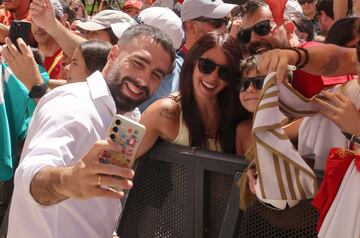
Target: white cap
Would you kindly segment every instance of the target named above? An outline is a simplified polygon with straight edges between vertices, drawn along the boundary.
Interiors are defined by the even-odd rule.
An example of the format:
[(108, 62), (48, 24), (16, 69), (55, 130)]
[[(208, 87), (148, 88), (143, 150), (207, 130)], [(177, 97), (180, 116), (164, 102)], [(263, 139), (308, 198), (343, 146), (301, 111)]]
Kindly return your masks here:
[(217, 19), (225, 17), (238, 5), (233, 4), (229, 4), (225, 3), (221, 0), (185, 0), (181, 6), (181, 18), (182, 22), (183, 22), (201, 17), (204, 17), (213, 19)]
[(150, 25), (158, 28), (168, 35), (172, 41), (175, 49), (179, 49), (181, 47), (184, 37), (184, 32), (182, 28), (182, 24), (181, 20), (173, 11), (168, 8), (160, 7), (151, 7), (145, 9), (141, 11), (138, 17), (144, 24)]
[(103, 10), (97, 14), (91, 19), (88, 21), (79, 23), (77, 26), (79, 28), (86, 31), (92, 31), (103, 30), (111, 27), (113, 24), (118, 23), (126, 23), (130, 25), (131, 20), (132, 22), (132, 18), (127, 14), (119, 10)]

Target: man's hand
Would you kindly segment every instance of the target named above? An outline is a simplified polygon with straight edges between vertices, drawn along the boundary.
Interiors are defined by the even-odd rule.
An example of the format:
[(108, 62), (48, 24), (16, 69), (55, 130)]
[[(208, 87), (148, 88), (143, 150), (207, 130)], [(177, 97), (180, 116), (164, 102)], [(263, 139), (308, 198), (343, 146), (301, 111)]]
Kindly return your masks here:
[(276, 72), (276, 80), (278, 84), (282, 83), (285, 78), (286, 80), (288, 73), (288, 65), (295, 65), (296, 61), (298, 60), (298, 56), (296, 52), (292, 50), (280, 49), (275, 49), (266, 52), (261, 55), (259, 64), (258, 65), (258, 71), (266, 75), (272, 72)]
[(56, 20), (54, 12), (53, 7), (50, 0), (33, 0), (31, 4), (30, 5), (29, 13), (33, 22), (37, 24), (40, 27), (47, 30), (47, 32), (49, 32), (54, 28), (56, 27)]
[(5, 41), (7, 47), (3, 47), (2, 54), (6, 62), (9, 66), (15, 75), (28, 89), (30, 91), (33, 86), (37, 84), (41, 84), (44, 82), (41, 76), (36, 62), (35, 61), (33, 54), (31, 50), (20, 37), (17, 41), (19, 47), (19, 51), (8, 37)]
[(40, 170), (34, 177), (32, 181), (30, 190), (32, 195), (37, 202), (44, 205), (50, 205), (55, 204), (67, 198), (83, 199), (87, 199), (95, 197), (105, 197), (117, 199), (122, 198), (125, 194), (121, 191), (110, 190), (104, 187), (115, 187), (121, 189), (129, 189), (133, 186), (131, 179), (134, 175), (134, 171), (129, 168), (125, 168), (110, 164), (103, 164), (98, 161), (107, 151), (121, 152), (122, 148), (111, 141), (101, 141), (97, 141), (85, 157), (80, 160), (75, 166), (69, 167), (55, 167), (47, 166)]
[(341, 93), (332, 93), (323, 91), (320, 95), (315, 98), (315, 102), (319, 105), (319, 112), (325, 117), (332, 121), (343, 131), (351, 134), (360, 135), (360, 113), (354, 104), (345, 96)]

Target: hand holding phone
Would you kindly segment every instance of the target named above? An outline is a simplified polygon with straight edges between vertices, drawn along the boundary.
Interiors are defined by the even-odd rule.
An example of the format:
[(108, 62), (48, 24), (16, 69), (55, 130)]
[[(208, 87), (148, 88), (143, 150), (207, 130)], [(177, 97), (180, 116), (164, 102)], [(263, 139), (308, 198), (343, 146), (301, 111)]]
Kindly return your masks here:
[(19, 51), (18, 43), (17, 45), (17, 40), (18, 38), (22, 38), (24, 42), (28, 45), (29, 43), (29, 38), (31, 27), (31, 23), (29, 22), (21, 21), (17, 20), (13, 20), (10, 26), (9, 35), (9, 37), (11, 41), (16, 47)]
[(129, 119), (124, 116), (117, 114), (113, 119), (109, 128), (107, 138), (110, 139), (122, 147), (121, 153), (115, 152), (108, 152), (107, 155), (100, 159), (102, 163), (109, 163), (123, 167), (131, 168), (134, 162), (137, 151), (145, 134), (146, 129), (143, 125), (139, 123)]

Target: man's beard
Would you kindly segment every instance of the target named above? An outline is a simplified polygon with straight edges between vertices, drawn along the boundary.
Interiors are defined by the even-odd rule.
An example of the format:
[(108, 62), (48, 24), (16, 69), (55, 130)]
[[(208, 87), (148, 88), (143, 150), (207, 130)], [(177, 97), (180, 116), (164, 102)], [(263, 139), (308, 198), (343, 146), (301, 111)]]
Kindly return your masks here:
[[(114, 100), (117, 109), (117, 113), (125, 113), (133, 110), (148, 99), (149, 99), (150, 95), (150, 93), (148, 87), (139, 85), (140, 84), (133, 79), (129, 77), (125, 77), (120, 80), (120, 83), (116, 83), (119, 82), (115, 76), (115, 75), (110, 73), (108, 77), (107, 82), (108, 86)], [(141, 98), (136, 100), (131, 98), (124, 94), (121, 90), (123, 87), (127, 87), (124, 83), (128, 82), (136, 87), (140, 89), (144, 92), (144, 96)]]
[(269, 42), (262, 40), (254, 42), (253, 42), (249, 44), (248, 49), (248, 51), (249, 55), (253, 55), (265, 52), (266, 51), (273, 49), (273, 47)]

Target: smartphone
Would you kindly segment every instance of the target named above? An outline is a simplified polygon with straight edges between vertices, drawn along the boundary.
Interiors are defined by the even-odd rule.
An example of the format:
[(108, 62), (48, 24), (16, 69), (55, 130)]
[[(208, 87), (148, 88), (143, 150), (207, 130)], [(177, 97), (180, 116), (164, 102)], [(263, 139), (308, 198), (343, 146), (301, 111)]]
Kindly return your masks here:
[(119, 114), (114, 117), (108, 130), (107, 137), (116, 143), (122, 148), (122, 152), (107, 152), (107, 155), (101, 158), (100, 162), (105, 163), (109, 163), (123, 167), (131, 168), (133, 165), (137, 151), (145, 134), (146, 130), (145, 126), (126, 117)]
[(18, 38), (22, 38), (24, 42), (28, 45), (29, 45), (29, 37), (31, 29), (31, 24), (30, 22), (15, 20), (13, 20), (10, 26), (9, 33), (9, 37), (13, 44), (19, 49), (16, 39), (17, 40)]

